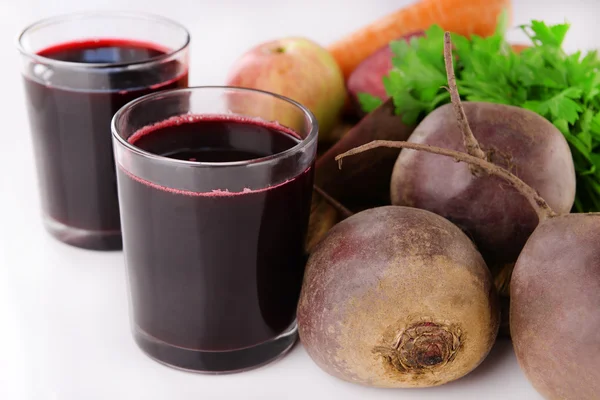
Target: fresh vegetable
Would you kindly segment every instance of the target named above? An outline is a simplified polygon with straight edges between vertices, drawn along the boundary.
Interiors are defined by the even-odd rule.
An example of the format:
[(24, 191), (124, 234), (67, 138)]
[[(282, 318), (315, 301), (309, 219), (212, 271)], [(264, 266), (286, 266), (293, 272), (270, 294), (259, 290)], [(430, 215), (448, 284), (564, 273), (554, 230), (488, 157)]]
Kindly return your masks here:
[(307, 265), (297, 313), (300, 339), (311, 358), (325, 371), (334, 376), (354, 383), (382, 387), (423, 387), (440, 385), (462, 377), (479, 365), (489, 352), (497, 336), (499, 315), (492, 277), (481, 256), (469, 238), (457, 227), (442, 217), (424, 210), (395, 206), (386, 206), (362, 211), (334, 226), (313, 251)]
[[(375, 141), (351, 150), (336, 157), (341, 166), (342, 159), (372, 149), (382, 147), (417, 150), (453, 158), (456, 162), (465, 162), (471, 165), (471, 173), (481, 176), (493, 175), (504, 180), (525, 198), (537, 215), (539, 223), (527, 242), (516, 263), (511, 283), (511, 333), (519, 363), (536, 389), (548, 399), (595, 400), (600, 392), (600, 318), (598, 312), (600, 301), (600, 214), (557, 214), (537, 191), (508, 170), (487, 161), (470, 132), (470, 127), (465, 112), (457, 112), (457, 120), (463, 131), (468, 153), (412, 142)], [(451, 83), (450, 88), (453, 104), (460, 111), (460, 100)]]
[[(453, 70), (452, 46), (448, 32), (445, 47), (447, 66), (447, 82), (450, 86), (449, 95), (455, 97), (452, 103), (438, 108), (432, 112), (418, 125), (408, 141), (467, 152), (510, 170), (540, 193), (558, 213), (568, 213), (573, 205), (575, 193), (575, 175), (572, 156), (565, 138), (558, 129), (545, 119), (532, 111), (502, 104), (467, 102), (461, 105)], [(473, 239), (489, 267), (494, 267), (515, 261), (528, 238), (538, 223), (536, 215), (526, 204), (526, 200), (515, 195), (515, 189), (507, 188), (504, 181), (496, 177), (478, 173), (464, 164), (423, 152), (403, 151), (399, 156), (394, 168), (391, 180), (391, 204), (422, 208), (443, 216), (459, 226)]]
[(391, 41), (410, 33), (426, 29), (435, 24), (441, 25), (442, 29), (458, 33), (466, 36), (471, 35), (488, 36), (494, 33), (498, 17), (504, 12), (510, 16), (512, 12), (511, 0), (421, 0), (381, 18), (330, 45), (328, 49), (338, 63), (346, 79), (362, 61)]
[[(356, 158), (355, 162), (350, 162), (344, 171), (340, 171), (335, 160), (335, 155), (360, 145), (378, 139), (402, 140), (408, 138), (414, 127), (404, 125), (400, 117), (395, 115), (392, 101), (391, 100), (363, 118), (357, 125), (350, 128), (345, 125), (338, 125), (332, 135), (339, 135), (335, 132), (342, 131), (343, 135), (317, 159), (315, 169), (315, 182), (317, 192), (313, 194), (306, 249), (309, 253), (333, 225), (349, 215), (345, 206), (357, 210), (390, 203), (389, 194), (389, 184), (392, 168), (399, 152), (393, 149), (382, 149), (382, 151)], [(320, 142), (318, 147), (324, 147), (328, 142)], [(322, 197), (325, 193), (328, 198)]]
[[(401, 152), (394, 167), (391, 179), (391, 204), (422, 208), (443, 216), (459, 226), (472, 238), (492, 271), (503, 301), (502, 334), (508, 334), (508, 294), (511, 269), (525, 243), (538, 224), (537, 214), (526, 204), (526, 199), (515, 195), (515, 189), (508, 187), (501, 178), (480, 173), (476, 168), (428, 153), (409, 151)], [(544, 118), (529, 110), (501, 104), (468, 102), (461, 105), (453, 69), (452, 46), (448, 32), (445, 39), (446, 78), (452, 103), (437, 108), (418, 125), (408, 141), (427, 144), (468, 153), (510, 170), (540, 193), (558, 213), (568, 213), (573, 205), (575, 193), (575, 175), (572, 157), (568, 144), (560, 131)]]
[(598, 311), (600, 299), (600, 213), (558, 215), (535, 190), (507, 170), (479, 158), (464, 153), (418, 143), (386, 141), (375, 141), (337, 156), (339, 162), (346, 157), (380, 147), (412, 149), (450, 157), (457, 161), (466, 162), (478, 167), (485, 173), (492, 174), (503, 179), (525, 197), (536, 212), (540, 222), (525, 246), (516, 263), (511, 282), (511, 335), (519, 364), (535, 388), (549, 400), (596, 400), (600, 391), (600, 318)]
[[(457, 120), (463, 130), (466, 146), (470, 154), (414, 142), (375, 141), (335, 157), (340, 162), (346, 157), (381, 147), (409, 149), (450, 157), (456, 161), (469, 163), (473, 167), (470, 172), (480, 176), (493, 175), (504, 180), (524, 197), (537, 215), (539, 223), (530, 237), (517, 260), (511, 282), (510, 330), (518, 360), (525, 373), (536, 389), (548, 399), (595, 400), (600, 392), (600, 319), (598, 312), (600, 300), (600, 213), (558, 215), (537, 191), (509, 171), (485, 160), (469, 131), (469, 123), (464, 113), (457, 113)], [(460, 101), (451, 83), (450, 88), (453, 103), (460, 112)]]
[(558, 215), (553, 211), (545, 200), (540, 196), (538, 192), (508, 170), (481, 158), (451, 149), (443, 148), (426, 144), (408, 142), (406, 141), (393, 141), (377, 140), (350, 150), (337, 156), (336, 159), (340, 168), (342, 167), (342, 161), (348, 157), (353, 156), (375, 149), (383, 147), (385, 148), (408, 149), (452, 158), (456, 162), (460, 162), (468, 164), (477, 168), (481, 174), (488, 174), (501, 178), (520, 193), (527, 201), (531, 207), (537, 214), (539, 221), (543, 221), (549, 218), (553, 218)]
[[(328, 141), (341, 113), (346, 97), (345, 83), (340, 70), (332, 56), (318, 44), (305, 38), (291, 37), (259, 44), (242, 55), (235, 63), (230, 71), (226, 81), (227, 85), (265, 90), (288, 97), (302, 104), (311, 110), (319, 123), (319, 141)], [(293, 127), (298, 123), (296, 113), (290, 108), (283, 105), (262, 102), (253, 104), (244, 104), (245, 108), (255, 115), (274, 120), (288, 126)]]
[(344, 205), (355, 210), (390, 204), (390, 195), (389, 184), (393, 166), (398, 156), (398, 151), (393, 149), (382, 149), (376, 152), (359, 156), (349, 161), (346, 168), (341, 172), (338, 168), (335, 159), (336, 155), (355, 147), (377, 139), (390, 140), (406, 140), (415, 127), (403, 124), (401, 117), (395, 115), (391, 99), (366, 116), (327, 151), (317, 159), (315, 181), (317, 185)]
[(549, 400), (596, 400), (600, 398), (600, 214), (571, 214), (547, 219), (540, 224), (527, 243), (516, 264), (511, 283), (511, 335), (519, 364), (535, 388)]
[[(536, 215), (526, 204), (526, 200), (515, 195), (515, 190), (506, 186), (502, 180), (493, 176), (472, 174), (468, 166), (456, 163), (449, 159), (422, 152), (402, 151), (394, 167), (391, 182), (391, 194), (392, 204), (422, 208), (443, 216), (459, 226), (473, 239), (490, 267), (495, 267), (515, 261), (538, 222)], [(535, 189), (561, 214), (568, 213), (573, 205), (575, 193), (575, 172), (571, 153), (564, 137), (552, 124), (534, 112), (517, 107), (490, 103), (468, 102), (462, 104), (467, 117), (473, 127), (473, 132), (484, 153), (484, 158), (497, 165), (510, 170)], [(454, 121), (456, 117), (451, 104), (447, 104), (433, 111), (420, 123), (407, 141), (417, 143), (423, 143), (465, 152), (461, 131)]]
[[(388, 44), (379, 49), (358, 65), (351, 74), (347, 80), (346, 86), (352, 101), (360, 113), (359, 98), (363, 92), (378, 98), (383, 101), (388, 98), (382, 79), (393, 68), (392, 61), (393, 52)], [(410, 41), (413, 36), (422, 36), (424, 32), (420, 31), (406, 35), (398, 40)]]
[[(474, 37), (470, 40), (460, 35), (453, 35), (457, 65), (457, 77), (464, 99), (471, 101), (489, 102), (517, 106), (534, 111), (549, 120), (560, 130), (570, 145), (577, 175), (577, 191), (574, 210), (581, 212), (600, 210), (600, 62), (596, 52), (567, 54), (562, 50), (561, 45), (569, 28), (568, 23), (550, 26), (540, 21), (533, 21), (521, 29), (532, 39), (531, 47), (522, 49), (519, 54), (513, 51), (504, 38), (504, 29), (500, 28), (496, 34), (487, 38)], [(438, 26), (434, 26), (427, 30), (425, 37), (412, 39), (410, 45), (401, 40), (390, 44), (395, 56), (393, 60), (394, 68), (384, 79), (387, 94), (393, 97), (397, 113), (402, 115), (405, 123), (410, 124), (418, 122), (435, 109), (451, 100), (445, 88), (444, 61), (442, 55), (443, 29)], [(367, 111), (381, 103), (379, 99), (364, 95), (363, 106)]]
[[(394, 67), (392, 61), (394, 55), (391, 46), (387, 45), (376, 52), (364, 61), (356, 68), (347, 81), (347, 86), (350, 97), (357, 110), (356, 113), (362, 115), (376, 107), (389, 97), (385, 87), (383, 79)], [(521, 44), (512, 44), (511, 47), (517, 54), (529, 46)], [(423, 36), (425, 32), (408, 35), (401, 39), (410, 42), (411, 37), (418, 36)]]

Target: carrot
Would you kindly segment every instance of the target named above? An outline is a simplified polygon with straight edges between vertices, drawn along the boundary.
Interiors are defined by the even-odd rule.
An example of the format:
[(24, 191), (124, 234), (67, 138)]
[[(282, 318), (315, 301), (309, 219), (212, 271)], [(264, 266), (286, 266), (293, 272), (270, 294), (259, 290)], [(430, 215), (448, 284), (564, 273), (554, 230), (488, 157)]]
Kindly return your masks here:
[(512, 19), (512, 6), (510, 0), (421, 0), (413, 4), (377, 20), (336, 42), (329, 46), (329, 50), (337, 61), (346, 79), (357, 66), (361, 62), (373, 53), (390, 42), (407, 34), (428, 29), (432, 24), (438, 24), (445, 30), (467, 36), (474, 34), (481, 36), (491, 36), (495, 31), (498, 19), (505, 8)]

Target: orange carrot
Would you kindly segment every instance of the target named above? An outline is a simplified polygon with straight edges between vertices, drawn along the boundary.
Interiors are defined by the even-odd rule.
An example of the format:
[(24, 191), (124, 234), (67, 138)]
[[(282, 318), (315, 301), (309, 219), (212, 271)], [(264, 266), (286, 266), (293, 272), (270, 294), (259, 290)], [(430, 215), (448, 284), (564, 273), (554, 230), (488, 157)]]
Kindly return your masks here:
[(506, 9), (512, 21), (512, 6), (510, 0), (422, 0), (373, 22), (329, 46), (329, 50), (337, 61), (346, 79), (357, 65), (377, 50), (392, 41), (410, 33), (427, 29), (434, 24), (438, 24), (445, 30), (467, 36), (474, 34), (485, 37), (493, 34), (502, 11)]

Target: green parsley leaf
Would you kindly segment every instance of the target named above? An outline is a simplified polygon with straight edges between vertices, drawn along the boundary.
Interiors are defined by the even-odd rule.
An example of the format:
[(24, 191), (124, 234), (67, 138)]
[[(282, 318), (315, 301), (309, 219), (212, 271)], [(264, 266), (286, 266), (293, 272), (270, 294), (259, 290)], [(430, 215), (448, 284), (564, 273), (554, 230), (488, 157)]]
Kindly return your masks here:
[(569, 29), (569, 24), (561, 24), (552, 26), (548, 26), (542, 21), (532, 20), (530, 26), (525, 26), (523, 27), (528, 33), (534, 44), (551, 46), (556, 47), (560, 47)]
[(357, 93), (357, 97), (361, 107), (366, 113), (373, 111), (383, 103), (381, 99), (377, 97), (367, 93)]

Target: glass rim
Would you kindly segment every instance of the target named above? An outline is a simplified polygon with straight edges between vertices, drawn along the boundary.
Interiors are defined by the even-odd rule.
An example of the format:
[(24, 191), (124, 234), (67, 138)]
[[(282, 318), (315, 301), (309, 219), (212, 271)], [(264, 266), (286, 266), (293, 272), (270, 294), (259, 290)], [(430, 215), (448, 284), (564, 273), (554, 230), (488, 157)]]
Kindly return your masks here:
[[(126, 67), (159, 63), (172, 58), (182, 52), (189, 46), (191, 39), (190, 33), (185, 26), (175, 20), (155, 14), (145, 12), (115, 11), (85, 11), (83, 12), (77, 12), (65, 13), (41, 19), (34, 22), (23, 28), (17, 36), (16, 43), (17, 50), (23, 55), (28, 57), (42, 64), (67, 67), (75, 69), (96, 69)], [(150, 21), (159, 21), (165, 23), (182, 30), (185, 36), (183, 44), (161, 55), (143, 60), (131, 62), (107, 63), (86, 63), (69, 61), (57, 60), (40, 55), (25, 48), (23, 41), (27, 34), (36, 29), (65, 22), (93, 17), (126, 18)]]
[[(263, 165), (303, 150), (309, 146), (317, 140), (319, 127), (315, 116), (309, 109), (293, 99), (274, 93), (263, 90), (232, 86), (207, 85), (209, 86), (193, 86), (185, 88), (173, 89), (147, 94), (129, 102), (116, 112), (111, 121), (111, 129), (113, 138), (123, 147), (129, 151), (145, 158), (179, 167), (230, 167), (256, 165)], [(131, 109), (149, 101), (180, 95), (184, 93), (191, 93), (204, 90), (225, 91), (229, 90), (240, 93), (252, 93), (259, 94), (285, 101), (300, 110), (310, 125), (310, 130), (307, 135), (291, 148), (268, 156), (239, 161), (217, 162), (189, 161), (171, 158), (155, 154), (144, 150), (132, 144), (120, 135), (117, 125), (121, 118)], [(210, 115), (220, 115), (216, 113)]]

